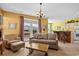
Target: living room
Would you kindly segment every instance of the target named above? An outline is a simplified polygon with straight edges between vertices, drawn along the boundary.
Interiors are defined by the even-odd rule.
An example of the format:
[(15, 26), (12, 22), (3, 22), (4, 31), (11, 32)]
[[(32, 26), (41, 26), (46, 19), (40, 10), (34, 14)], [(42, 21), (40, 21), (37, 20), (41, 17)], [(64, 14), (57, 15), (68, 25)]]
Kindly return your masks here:
[[(78, 9), (79, 4), (75, 4), (74, 2), (74, 4), (70, 3), (65, 4), (59, 3), (29, 3), (21, 4), (23, 3), (17, 4), (19, 3), (10, 3), (12, 4), (7, 3), (4, 3), (0, 4), (0, 38), (1, 36), (0, 40), (0, 44), (1, 50), (0, 48), (1, 53), (0, 55), (3, 56), (29, 56), (27, 55), (32, 56), (70, 56), (77, 55), (75, 56), (79, 55), (78, 46), (79, 42), (78, 35), (79, 26)], [(33, 24), (36, 24), (37, 25), (37, 30), (36, 28), (37, 32), (35, 33), (33, 33)], [(29, 23), (31, 26), (30, 27), (26, 27), (25, 32), (24, 29), (24, 23)], [(29, 35), (28, 37), (23, 35), (25, 34), (23, 33), (27, 34), (29, 33)], [(45, 15), (43, 11), (41, 10), (43, 10), (48, 13)], [(57, 7), (59, 8), (54, 8)], [(23, 41), (26, 40), (28, 41)], [(29, 31), (28, 33), (28, 29)], [(33, 8), (30, 8), (31, 7)], [(45, 8), (47, 9), (44, 9)], [(64, 12), (65, 11), (67, 12)], [(36, 23), (35, 22), (36, 20)], [(34, 28), (35, 30), (35, 27)]]

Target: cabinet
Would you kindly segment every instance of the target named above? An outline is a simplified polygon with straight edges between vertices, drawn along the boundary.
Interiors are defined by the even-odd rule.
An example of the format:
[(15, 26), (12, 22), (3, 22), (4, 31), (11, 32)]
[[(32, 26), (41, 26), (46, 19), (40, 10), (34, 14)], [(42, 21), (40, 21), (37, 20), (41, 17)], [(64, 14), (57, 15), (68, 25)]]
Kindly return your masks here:
[(66, 43), (71, 43), (71, 31), (55, 31), (53, 32), (57, 33), (58, 39), (60, 41), (65, 43), (68, 42)]

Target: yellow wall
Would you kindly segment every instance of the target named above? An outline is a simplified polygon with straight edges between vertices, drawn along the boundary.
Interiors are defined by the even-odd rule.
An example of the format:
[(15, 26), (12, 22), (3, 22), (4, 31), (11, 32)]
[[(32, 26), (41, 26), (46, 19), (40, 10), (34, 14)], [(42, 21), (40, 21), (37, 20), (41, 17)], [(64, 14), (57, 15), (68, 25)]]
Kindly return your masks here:
[[(77, 30), (73, 28), (75, 27), (73, 26), (79, 26), (79, 22), (78, 23), (76, 22), (74, 23), (70, 23), (69, 26), (68, 30), (73, 31)], [(79, 21), (79, 18), (74, 18), (72, 19), (70, 20), (78, 20)], [(66, 20), (65, 22), (67, 22)]]
[(48, 31), (48, 27), (44, 30), (46, 31), (42, 30), (45, 28), (45, 25), (48, 26), (48, 20), (46, 19), (42, 19), (41, 22), (41, 32), (43, 33), (47, 33)]
[[(65, 29), (65, 23), (68, 23), (66, 22), (70, 20), (65, 20), (60, 22), (54, 23), (53, 22), (52, 29), (54, 31), (56, 31), (56, 27), (59, 26), (61, 27), (61, 31), (67, 30), (70, 31), (75, 31), (77, 29), (74, 29), (74, 26), (79, 26), (78, 22), (77, 24), (75, 23), (71, 23), (69, 24), (67, 29)], [(79, 18), (72, 18), (74, 19), (69, 19), (72, 20), (79, 20)]]
[(2, 15), (1, 10), (0, 11), (0, 15)]
[[(18, 36), (19, 33), (19, 31), (20, 27), (19, 29), (20, 25), (20, 20), (19, 22), (20, 18), (19, 15), (13, 13), (5, 12), (4, 11), (3, 20), (3, 33), (4, 35), (9, 34), (17, 34)], [(16, 24), (16, 28), (14, 29), (9, 29), (9, 24), (11, 24), (12, 23)]]
[[(35, 19), (37, 17), (32, 16), (19, 14), (5, 11), (3, 13), (3, 33), (4, 35), (9, 34), (15, 34), (19, 35), (19, 31), (20, 33), (19, 29), (20, 31), (20, 16), (23, 16), (30, 19)], [(43, 31), (43, 26), (47, 24), (49, 22), (45, 19), (42, 19), (41, 23), (42, 25), (42, 30), (41, 28), (42, 32), (46, 33), (44, 32), (47, 32), (47, 30), (45, 31)], [(9, 24), (12, 24), (10, 23), (15, 23), (16, 24), (16, 28), (14, 29), (9, 29)]]
[(0, 8), (0, 15), (2, 15), (2, 10)]
[(58, 23), (53, 23), (52, 26), (52, 30), (55, 31), (56, 31), (57, 26), (60, 26), (62, 31), (63, 29), (64, 31), (64, 22), (56, 22)]

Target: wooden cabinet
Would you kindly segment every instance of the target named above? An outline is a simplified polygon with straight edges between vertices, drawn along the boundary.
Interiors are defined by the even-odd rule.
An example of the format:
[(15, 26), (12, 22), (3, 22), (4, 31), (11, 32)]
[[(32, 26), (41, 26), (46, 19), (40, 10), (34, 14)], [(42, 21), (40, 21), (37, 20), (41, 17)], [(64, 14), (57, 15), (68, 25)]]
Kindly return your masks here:
[(71, 33), (72, 32), (68, 31), (64, 33), (66, 33), (66, 42), (71, 43)]
[(68, 42), (66, 43), (71, 43), (71, 31), (55, 31), (53, 32), (57, 33), (58, 39), (60, 41), (65, 43)]

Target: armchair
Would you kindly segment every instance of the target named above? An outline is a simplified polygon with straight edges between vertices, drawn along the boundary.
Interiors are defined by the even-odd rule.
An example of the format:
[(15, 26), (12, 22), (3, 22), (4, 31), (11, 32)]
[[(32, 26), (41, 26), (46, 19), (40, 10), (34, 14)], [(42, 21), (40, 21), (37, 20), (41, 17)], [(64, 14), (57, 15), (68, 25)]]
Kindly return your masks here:
[[(5, 39), (3, 40), (5, 48), (11, 49), (13, 51), (18, 51), (20, 48), (25, 47), (25, 43), (19, 39), (21, 38), (19, 37), (15, 34), (7, 34), (9, 35), (5, 35)], [(16, 47), (17, 47), (17, 48), (16, 49)]]
[(6, 37), (3, 39), (3, 40), (5, 48), (9, 48), (8, 49), (10, 48), (10, 44), (14, 42), (18, 42), (21, 41), (19, 37), (18, 39), (18, 36), (15, 34), (9, 34), (4, 36)]

